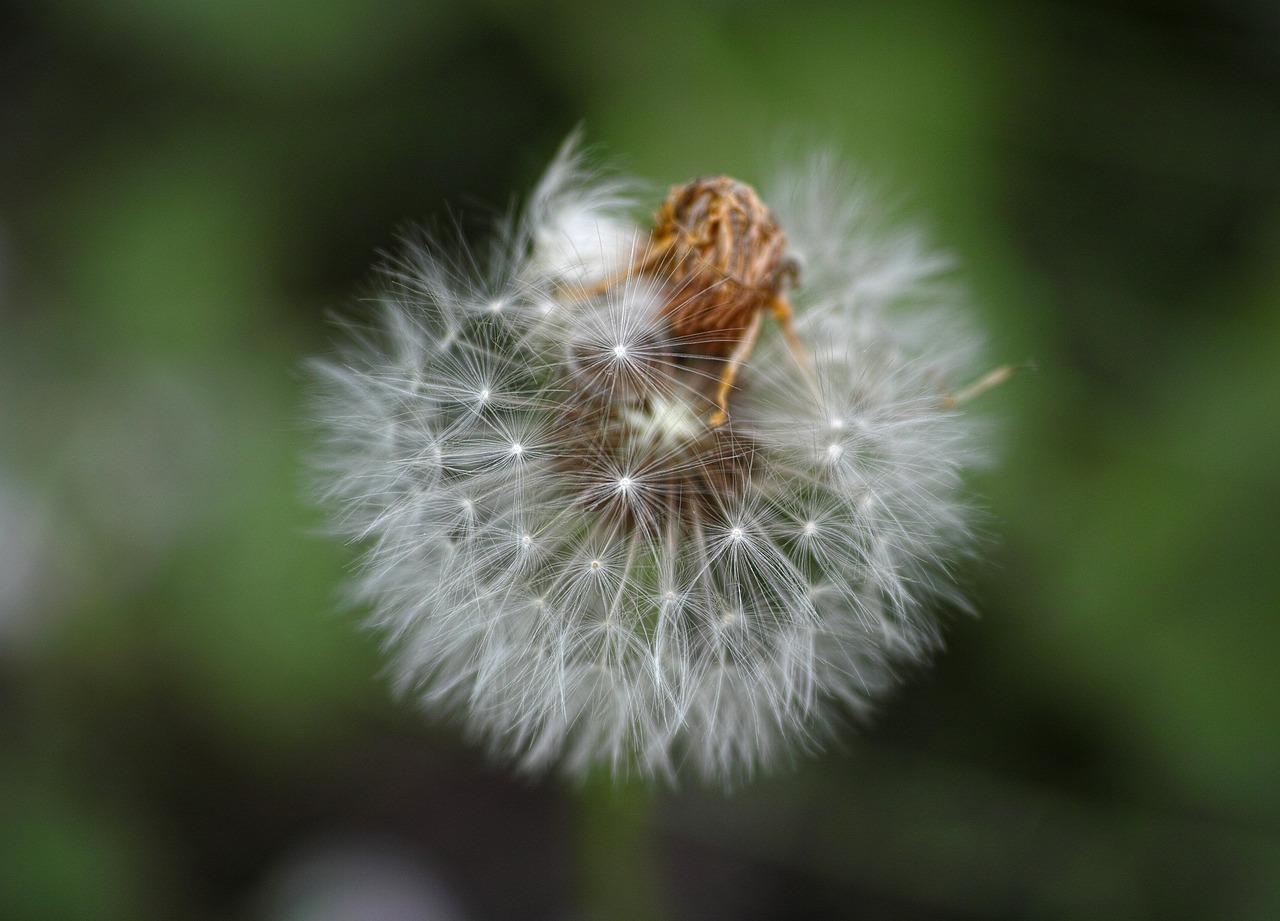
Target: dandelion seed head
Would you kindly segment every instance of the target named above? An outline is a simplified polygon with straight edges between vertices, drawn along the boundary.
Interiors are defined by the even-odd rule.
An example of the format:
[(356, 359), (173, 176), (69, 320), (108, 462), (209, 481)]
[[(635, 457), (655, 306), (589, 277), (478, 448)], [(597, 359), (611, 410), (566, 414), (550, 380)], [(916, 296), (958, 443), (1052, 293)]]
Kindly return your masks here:
[(339, 532), (363, 546), (363, 566), (355, 588), (392, 650), (396, 683), (433, 712), (454, 717), (477, 741), (530, 773), (556, 769), (576, 778), (597, 767), (670, 779), (683, 772), (729, 785), (813, 748), (892, 684), (900, 665), (925, 657), (938, 646), (937, 602), (963, 603), (949, 576), (973, 542), (962, 473), (985, 459), (983, 429), (967, 409), (944, 408), (943, 397), (976, 376), (978, 348), (956, 299), (937, 277), (946, 264), (914, 232), (884, 231), (861, 188), (821, 158), (761, 191), (804, 282), (787, 291), (805, 356), (798, 361), (769, 320), (725, 399), (727, 423), (711, 423), (726, 357), (674, 332), (667, 318), (674, 297), (660, 273), (626, 274), (650, 240), (626, 180), (591, 171), (571, 142), (551, 166), (487, 278), (462, 279), (426, 248), (413, 248), (394, 265), (378, 323), (332, 360), (316, 362), (316, 411), (324, 433), (315, 476)]

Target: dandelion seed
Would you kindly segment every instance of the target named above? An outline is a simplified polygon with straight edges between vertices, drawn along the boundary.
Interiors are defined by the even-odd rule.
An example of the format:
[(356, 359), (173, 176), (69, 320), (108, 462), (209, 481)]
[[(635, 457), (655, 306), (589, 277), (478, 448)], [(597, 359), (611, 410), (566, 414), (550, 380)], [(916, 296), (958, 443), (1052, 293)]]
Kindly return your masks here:
[(327, 436), (316, 473), (339, 532), (366, 544), (357, 591), (388, 638), (398, 683), (435, 712), (451, 715), (490, 750), (532, 772), (555, 768), (578, 778), (596, 766), (670, 779), (682, 771), (730, 784), (811, 748), (891, 685), (899, 665), (924, 658), (938, 646), (937, 602), (963, 603), (948, 575), (972, 542), (961, 474), (984, 459), (982, 427), (958, 396), (976, 375), (977, 340), (937, 276), (947, 265), (912, 232), (882, 232), (864, 194), (827, 160), (816, 160), (764, 192), (722, 177), (675, 188), (652, 222), (637, 216), (628, 184), (591, 173), (571, 142), (550, 167), (489, 276), (458, 283), (438, 255), (414, 247), (390, 271), (380, 322), (335, 360), (317, 362), (317, 412)]

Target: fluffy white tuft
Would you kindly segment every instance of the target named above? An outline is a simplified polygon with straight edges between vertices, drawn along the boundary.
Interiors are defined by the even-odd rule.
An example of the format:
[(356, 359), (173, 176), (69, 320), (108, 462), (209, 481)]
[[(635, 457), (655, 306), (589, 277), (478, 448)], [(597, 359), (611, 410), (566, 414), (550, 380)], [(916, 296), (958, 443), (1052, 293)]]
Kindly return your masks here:
[(673, 777), (680, 767), (727, 784), (820, 743), (839, 715), (861, 711), (892, 682), (895, 665), (923, 658), (940, 639), (931, 608), (940, 598), (960, 602), (948, 572), (972, 541), (960, 474), (982, 458), (982, 429), (970, 414), (946, 407), (945, 396), (972, 378), (977, 342), (938, 276), (947, 263), (912, 233), (883, 234), (858, 187), (828, 160), (817, 160), (764, 193), (803, 270), (790, 297), (809, 361), (799, 366), (770, 325), (738, 377), (725, 427), (708, 427), (708, 384), (720, 374), (718, 360), (684, 354), (659, 319), (660, 290), (635, 277), (592, 297), (582, 289), (623, 271), (648, 238), (623, 183), (588, 172), (571, 139), (548, 171), (487, 278), (462, 278), (424, 247), (413, 248), (387, 273), (379, 322), (335, 360), (319, 361), (317, 411), (326, 435), (317, 475), (341, 533), (366, 545), (358, 590), (388, 642), (399, 686), (433, 709), (454, 715), (493, 751), (534, 772), (557, 766), (576, 777), (603, 763), (615, 772)]

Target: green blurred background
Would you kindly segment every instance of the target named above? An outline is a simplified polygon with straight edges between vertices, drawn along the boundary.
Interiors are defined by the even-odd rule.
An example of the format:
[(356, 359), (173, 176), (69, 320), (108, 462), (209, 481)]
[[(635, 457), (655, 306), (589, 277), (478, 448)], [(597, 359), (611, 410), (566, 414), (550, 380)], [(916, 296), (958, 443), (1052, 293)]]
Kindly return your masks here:
[[(1280, 7), (1268, 0), (993, 2), (646, 2), (628, 11), (591, 2), (434, 4), (401, 0), (36, 0), (0, 6), (0, 917), (7, 919), (675, 919), (1280, 918)], [(1003, 466), (974, 483), (988, 498), (992, 551), (964, 575), (982, 617), (951, 619), (948, 651), (835, 750), (735, 792), (610, 790), (515, 780), (388, 692), (375, 642), (337, 602), (354, 551), (323, 538), (303, 496), (305, 358), (330, 346), (333, 313), (361, 313), (370, 263), (416, 220), (480, 233), (532, 184), (562, 138), (581, 121), (590, 139), (660, 185), (719, 171), (758, 181), (799, 137), (837, 146), (883, 186), (896, 214), (925, 225), (958, 262), (991, 338), (992, 363), (1033, 359), (1039, 367), (982, 398), (1003, 429)]]

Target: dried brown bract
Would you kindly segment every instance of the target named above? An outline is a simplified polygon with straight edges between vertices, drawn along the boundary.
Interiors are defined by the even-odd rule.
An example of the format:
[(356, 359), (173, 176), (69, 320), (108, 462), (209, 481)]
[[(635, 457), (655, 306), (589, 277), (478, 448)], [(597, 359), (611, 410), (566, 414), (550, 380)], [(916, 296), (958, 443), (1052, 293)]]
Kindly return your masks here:
[(622, 275), (598, 287), (601, 291), (630, 276), (644, 274), (663, 280), (667, 296), (660, 313), (683, 348), (692, 354), (724, 359), (714, 399), (717, 408), (707, 420), (714, 427), (727, 421), (727, 402), (737, 374), (759, 335), (762, 318), (767, 310), (781, 326), (794, 357), (803, 365), (805, 353), (791, 322), (791, 309), (783, 288), (797, 280), (797, 264), (786, 255), (786, 236), (751, 186), (726, 176), (695, 180), (672, 189), (656, 215), (650, 240), (641, 257)]

